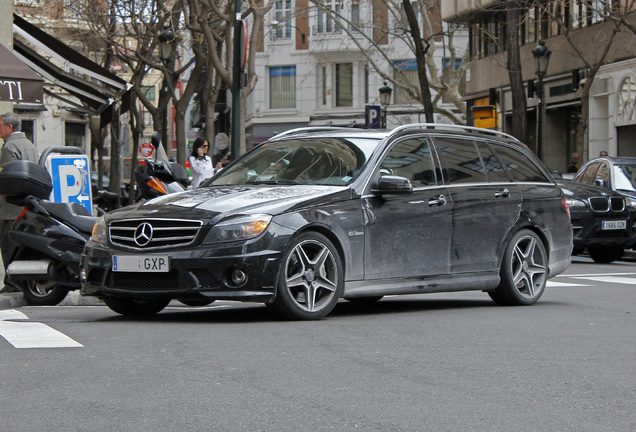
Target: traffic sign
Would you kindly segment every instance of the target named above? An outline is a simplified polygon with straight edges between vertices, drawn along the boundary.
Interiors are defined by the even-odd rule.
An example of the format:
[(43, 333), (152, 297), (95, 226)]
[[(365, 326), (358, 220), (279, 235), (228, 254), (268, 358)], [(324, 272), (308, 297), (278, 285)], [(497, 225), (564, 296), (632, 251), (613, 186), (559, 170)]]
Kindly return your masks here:
[(366, 105), (365, 108), (365, 124), (367, 129), (379, 129), (381, 126), (381, 107), (373, 105)]
[(90, 181), (90, 172), (88, 160), (88, 156), (84, 155), (50, 155), (46, 160), (45, 165), (51, 176), (53, 186), (50, 201), (61, 203), (77, 203), (83, 206), (92, 214), (92, 195)]

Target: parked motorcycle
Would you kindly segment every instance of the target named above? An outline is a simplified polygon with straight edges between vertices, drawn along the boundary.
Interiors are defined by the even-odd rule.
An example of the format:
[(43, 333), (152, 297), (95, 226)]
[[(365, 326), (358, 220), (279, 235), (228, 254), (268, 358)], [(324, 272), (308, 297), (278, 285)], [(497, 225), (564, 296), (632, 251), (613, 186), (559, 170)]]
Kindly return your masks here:
[(12, 248), (6, 272), (10, 281), (21, 288), (27, 302), (33, 305), (54, 305), (60, 303), (71, 290), (80, 289), (79, 266), (80, 256), (98, 218), (92, 216), (86, 208), (76, 203), (56, 203), (48, 201), (52, 188), (51, 177), (45, 168), (33, 162), (20, 160), (6, 163), (0, 172), (0, 194), (4, 195), (6, 200), (15, 205), (24, 206), (24, 210), (16, 220), (9, 234), (10, 245), (4, 245)]
[(188, 187), (189, 181), (185, 168), (177, 163), (168, 161), (160, 145), (160, 135), (155, 131), (152, 136), (151, 142), (155, 150), (155, 155), (154, 159), (148, 158), (141, 160), (135, 171), (135, 177), (137, 185), (137, 195), (135, 201), (147, 200), (160, 196), (172, 193), (184, 191)]

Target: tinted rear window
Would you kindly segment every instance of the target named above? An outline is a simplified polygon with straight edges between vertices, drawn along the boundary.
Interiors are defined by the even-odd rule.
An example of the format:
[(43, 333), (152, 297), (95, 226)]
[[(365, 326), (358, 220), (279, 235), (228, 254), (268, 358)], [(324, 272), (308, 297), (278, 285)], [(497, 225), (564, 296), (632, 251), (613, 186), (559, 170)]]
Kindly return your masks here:
[(490, 143), (499, 158), (502, 162), (512, 181), (517, 182), (548, 182), (550, 181), (531, 160), (521, 153), (513, 149), (503, 145), (492, 143)]
[(440, 137), (435, 137), (435, 143), (443, 165), (447, 181), (452, 184), (463, 183), (467, 183), (486, 182), (485, 172), (482, 161), (477, 151), (475, 144), (472, 140), (466, 140), (454, 138)]

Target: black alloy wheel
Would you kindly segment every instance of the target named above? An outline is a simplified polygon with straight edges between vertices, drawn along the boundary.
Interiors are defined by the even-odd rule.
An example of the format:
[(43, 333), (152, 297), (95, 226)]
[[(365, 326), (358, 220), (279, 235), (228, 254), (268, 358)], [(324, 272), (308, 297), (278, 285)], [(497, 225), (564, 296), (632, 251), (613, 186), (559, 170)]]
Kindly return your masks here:
[(274, 313), (287, 319), (308, 320), (314, 320), (322, 318), (328, 314), (335, 306), (342, 293), (344, 285), (343, 267), (339, 253), (332, 243), (323, 235), (313, 232), (307, 232), (298, 236), (290, 245), (283, 258), (280, 271), (275, 301), (267, 305)]
[(547, 282), (547, 268), (548, 258), (545, 247), (538, 235), (529, 230), (521, 230), (513, 236), (505, 251), (500, 272), (501, 281), (496, 289), (488, 292), (493, 301), (501, 305), (513, 306), (524, 305), (530, 305), (536, 303), (543, 293)]

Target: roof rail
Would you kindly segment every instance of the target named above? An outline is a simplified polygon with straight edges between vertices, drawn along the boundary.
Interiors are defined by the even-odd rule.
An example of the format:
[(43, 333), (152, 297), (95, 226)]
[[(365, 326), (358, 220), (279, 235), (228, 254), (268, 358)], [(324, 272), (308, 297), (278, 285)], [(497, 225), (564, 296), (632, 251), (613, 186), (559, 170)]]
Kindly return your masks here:
[(485, 135), (498, 136), (508, 138), (518, 142), (519, 140), (513, 136), (506, 133), (494, 130), (469, 126), (432, 123), (415, 123), (399, 126), (391, 131), (390, 136), (394, 135), (405, 130), (420, 128), (425, 128), (441, 130), (460, 130), (473, 133), (477, 133)]
[(306, 127), (302, 127), (292, 129), (279, 133), (269, 139), (276, 139), (288, 135), (300, 133), (312, 132), (316, 132), (338, 130), (351, 130), (351, 128), (346, 127), (324, 126), (310, 126)]

